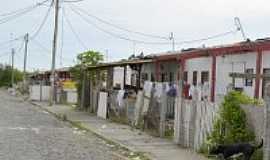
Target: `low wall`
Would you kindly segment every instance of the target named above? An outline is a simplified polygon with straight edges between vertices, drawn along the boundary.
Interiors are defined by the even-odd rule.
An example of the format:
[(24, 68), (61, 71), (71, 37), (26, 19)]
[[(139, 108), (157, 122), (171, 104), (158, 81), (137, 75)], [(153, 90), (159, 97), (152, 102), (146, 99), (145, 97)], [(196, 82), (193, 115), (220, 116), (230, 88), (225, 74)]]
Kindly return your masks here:
[(247, 118), (247, 123), (250, 129), (252, 129), (255, 133), (257, 142), (258, 141), (261, 141), (259, 140), (263, 137), (264, 131), (264, 123), (265, 125), (264, 118), (264, 114), (265, 106), (261, 106), (247, 105), (242, 105), (241, 108), (245, 111)]
[(30, 86), (29, 87), (30, 98), (31, 100), (40, 101), (47, 101), (49, 100), (50, 90), (50, 86), (44, 86), (36, 85), (32, 85)]
[(76, 89), (65, 89), (64, 92), (66, 92), (66, 102), (70, 104), (76, 104), (78, 99), (78, 94)]
[(193, 148), (195, 150), (199, 150), (201, 146), (205, 141), (207, 137), (211, 132), (213, 127), (213, 123), (217, 112), (218, 112), (219, 106), (208, 101), (182, 100), (184, 101), (178, 101), (175, 103), (181, 103), (181, 105), (180, 104), (176, 104), (176, 106), (182, 106), (178, 113), (177, 112), (179, 118), (175, 120), (175, 130), (179, 130), (175, 133), (175, 142), (183, 147)]

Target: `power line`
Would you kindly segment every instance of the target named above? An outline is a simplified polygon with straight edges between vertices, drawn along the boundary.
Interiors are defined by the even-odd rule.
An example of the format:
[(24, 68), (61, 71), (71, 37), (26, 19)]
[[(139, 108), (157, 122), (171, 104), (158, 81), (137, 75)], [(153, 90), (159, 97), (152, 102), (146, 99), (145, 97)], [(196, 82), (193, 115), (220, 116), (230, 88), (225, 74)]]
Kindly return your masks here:
[(11, 54), (9, 52), (5, 52), (5, 53), (0, 54), (0, 58), (1, 57), (9, 56)]
[(231, 34), (235, 34), (235, 33), (239, 31), (237, 30), (232, 30), (230, 31), (229, 31), (222, 33), (214, 35), (199, 39), (188, 40), (184, 41), (177, 42), (175, 43), (179, 45), (183, 44), (187, 44), (200, 42), (209, 40), (218, 38), (226, 36)]
[(10, 16), (0, 19), (0, 24), (3, 24), (15, 19), (22, 16), (23, 15), (24, 15), (32, 11), (43, 4), (47, 2), (49, 0), (45, 0), (45, 1), (38, 3), (37, 4), (32, 6), (33, 7), (29, 7), (29, 8), (17, 13), (11, 14)]
[(75, 3), (84, 1), (86, 0), (65, 0), (62, 2), (69, 3)]
[(63, 7), (63, 12), (64, 18), (68, 25), (70, 29), (74, 35), (75, 37), (84, 49), (87, 50), (87, 47), (84, 43), (80, 38), (78, 34), (76, 32), (69, 19), (68, 20), (68, 16), (67, 16), (64, 8)]
[(34, 42), (34, 44), (38, 47), (43, 50), (45, 50), (45, 51), (50, 53), (51, 52), (50, 49), (47, 48), (41, 44), (41, 43), (34, 39), (32, 39), (32, 42)]
[(21, 46), (17, 48), (16, 53), (20, 53), (22, 50), (24, 46), (24, 41), (22, 41)]
[(23, 38), (23, 36), (18, 36), (18, 37), (7, 41), (3, 42), (0, 43), (0, 46), (8, 44), (13, 42), (16, 41), (21, 40), (19, 39)]
[(103, 23), (111, 26), (120, 30), (121, 30), (131, 33), (136, 34), (147, 37), (156, 38), (165, 40), (169, 40), (169, 37), (167, 37), (155, 35), (145, 33), (136, 31), (133, 31), (129, 29), (124, 28), (109, 22), (98, 17), (94, 15), (89, 13), (86, 11), (74, 5), (72, 6), (74, 7), (90, 17), (95, 19)]
[(0, 14), (0, 17), (9, 16), (14, 14), (19, 13), (32, 8), (43, 4), (47, 2), (49, 0), (45, 0), (45, 1), (40, 2), (34, 5), (29, 6), (19, 9), (17, 9), (17, 10), (6, 13)]
[[(94, 23), (90, 20), (82, 15), (81, 12), (78, 11), (71, 7), (70, 7), (72, 11), (82, 18), (84, 21), (93, 26), (97, 29), (116, 38), (124, 40), (133, 42), (134, 43), (144, 44), (153, 45), (168, 45), (172, 44), (168, 42), (150, 42), (139, 40), (133, 39), (119, 35), (104, 29), (100, 27), (96, 24)], [(205, 41), (217, 38), (226, 36), (230, 34), (234, 34), (234, 33), (238, 32), (238, 29), (236, 30), (229, 31), (222, 33), (211, 36), (209, 36), (205, 38), (191, 40), (181, 41), (175, 42), (175, 44), (179, 45), (195, 43), (203, 41)]]
[[(35, 45), (39, 48), (43, 50), (45, 50), (46, 53), (48, 52), (49, 53), (51, 52), (50, 49), (49, 49), (41, 44), (41, 43), (34, 39), (31, 41), (34, 42)], [(39, 54), (45, 56), (50, 57), (50, 54), (45, 54), (43, 53), (45, 52), (36, 52)], [(65, 58), (62, 59), (65, 60), (73, 61), (73, 59)]]
[(166, 42), (148, 42), (139, 40), (131, 39), (127, 37), (125, 37), (121, 35), (116, 34), (112, 32), (106, 30), (100, 27), (85, 17), (79, 12), (77, 11), (72, 8), (71, 9), (72, 11), (79, 16), (87, 23), (93, 26), (97, 29), (113, 37), (124, 40), (133, 42), (142, 44), (146, 44), (161, 45), (167, 45), (170, 43)]
[(46, 13), (40, 25), (36, 31), (35, 31), (31, 37), (31, 39), (33, 39), (37, 37), (37, 36), (40, 32), (44, 26), (48, 18), (50, 12), (52, 8), (53, 3), (52, 2)]

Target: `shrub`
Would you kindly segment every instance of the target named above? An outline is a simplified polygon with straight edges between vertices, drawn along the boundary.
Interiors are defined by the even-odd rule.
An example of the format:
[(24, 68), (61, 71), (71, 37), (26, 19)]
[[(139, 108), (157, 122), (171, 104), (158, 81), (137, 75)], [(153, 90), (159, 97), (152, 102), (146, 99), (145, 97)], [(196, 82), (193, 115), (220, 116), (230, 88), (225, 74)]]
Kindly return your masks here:
[(243, 104), (249, 104), (254, 102), (252, 99), (245, 95), (241, 92), (235, 91), (233, 91), (229, 93), (224, 97), (224, 101), (222, 104), (219, 115), (216, 119), (214, 123), (214, 127), (212, 133), (209, 138), (210, 138), (212, 143), (223, 144), (230, 144), (240, 142), (246, 142), (251, 141), (255, 139), (255, 135), (253, 131), (249, 130), (246, 124), (247, 119), (246, 116), (245, 112), (241, 109), (240, 105)]

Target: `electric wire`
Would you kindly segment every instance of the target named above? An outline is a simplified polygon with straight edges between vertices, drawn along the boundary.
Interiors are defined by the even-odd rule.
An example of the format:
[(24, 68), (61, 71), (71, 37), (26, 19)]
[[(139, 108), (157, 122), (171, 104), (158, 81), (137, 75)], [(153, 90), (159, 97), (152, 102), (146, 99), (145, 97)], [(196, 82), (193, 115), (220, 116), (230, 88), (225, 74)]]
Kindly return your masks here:
[(53, 2), (52, 2), (45, 15), (41, 23), (38, 28), (32, 35), (30, 38), (31, 39), (32, 39), (36, 38), (44, 26), (47, 21), (48, 18), (53, 5)]
[(165, 40), (169, 40), (169, 37), (167, 37), (155, 35), (145, 33), (131, 30), (129, 29), (124, 28), (109, 22), (98, 17), (94, 15), (89, 13), (83, 9), (80, 8), (74, 5), (72, 5), (73, 7), (92, 18), (93, 18), (101, 22), (101, 23), (109, 25), (117, 29), (125, 31), (131, 33), (147, 37), (156, 38)]
[(71, 7), (71, 10), (87, 23), (91, 25), (97, 29), (113, 37), (124, 40), (133, 42), (142, 44), (146, 44), (161, 45), (167, 45), (171, 43), (165, 42), (149, 42), (133, 39), (116, 34), (112, 32), (106, 30), (100, 27), (94, 23), (90, 20), (85, 17), (78, 11), (74, 10), (75, 9)]
[(184, 44), (188, 44), (200, 42), (204, 41), (208, 41), (209, 40), (218, 38), (233, 34), (237, 33), (239, 30), (237, 29), (238, 30), (233, 30), (218, 34), (214, 35), (199, 39), (188, 40), (179, 42), (177, 42), (175, 43), (179, 45)]
[(6, 13), (0, 14), (0, 17), (8, 16), (22, 12), (26, 10), (28, 10), (32, 8), (38, 6), (36, 5), (41, 5), (47, 2), (49, 0), (45, 0), (45, 1), (40, 2), (34, 5), (29, 6), (19, 9), (17, 9), (17, 10)]
[[(169, 45), (172, 43), (168, 42), (150, 42), (139, 40), (133, 39), (117, 34), (104, 29), (100, 27), (84, 16), (83, 15), (80, 11), (77, 10), (72, 7), (70, 7), (71, 10), (87, 23), (93, 26), (97, 29), (116, 38), (124, 40), (133, 42), (134, 43), (144, 44), (155, 45)], [(226, 36), (232, 34), (234, 34), (240, 30), (237, 29), (235, 30), (233, 30), (207, 37), (198, 39), (188, 40), (175, 42), (176, 45), (180, 45), (187, 44), (195, 43), (209, 40)]]
[(35, 45), (41, 49), (49, 53), (51, 52), (50, 49), (49, 49), (44, 46), (39, 42), (35, 39), (32, 39), (32, 43), (33, 41)]
[(63, 7), (63, 12), (64, 18), (68, 25), (68, 26), (74, 35), (77, 40), (84, 49), (87, 50), (87, 47), (76, 32), (71, 22), (68, 18), (68, 16), (67, 16), (64, 8)]
[(68, 3), (75, 3), (84, 1), (86, 0), (63, 0), (63, 2)]
[(47, 2), (49, 0), (45, 0), (45, 1), (38, 3), (30, 8), (21, 12), (13, 14), (7, 17), (0, 19), (0, 24), (4, 24), (10, 21), (20, 17), (32, 11), (43, 4)]
[(19, 36), (13, 39), (6, 41), (0, 43), (0, 46), (5, 45), (11, 43), (15, 41), (17, 41), (23, 38), (25, 36), (23, 35), (21, 36)]

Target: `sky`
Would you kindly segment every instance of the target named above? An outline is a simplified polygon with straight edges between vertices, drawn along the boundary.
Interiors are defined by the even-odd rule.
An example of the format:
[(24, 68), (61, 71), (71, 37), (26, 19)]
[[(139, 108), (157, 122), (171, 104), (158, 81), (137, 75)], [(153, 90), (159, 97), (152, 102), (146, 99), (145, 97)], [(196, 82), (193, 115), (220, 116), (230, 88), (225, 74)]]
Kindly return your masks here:
[[(241, 21), (245, 34), (252, 40), (259, 38), (270, 37), (269, 29), (270, 27), (270, 19), (269, 1), (265, 0), (259, 0), (255, 1), (247, 0), (163, 0), (86, 0), (74, 3), (64, 2), (60, 0), (59, 25), (56, 64), (57, 68), (73, 65), (75, 63), (76, 55), (86, 50), (94, 50), (105, 54), (106, 61), (113, 61), (127, 58), (134, 53), (139, 54), (143, 51), (146, 56), (148, 54), (166, 52), (172, 50), (172, 46), (171, 41), (158, 38), (144, 36), (124, 31), (111, 26), (86, 15), (86, 13), (82, 13), (83, 17), (88, 18), (88, 23), (77, 14), (74, 10), (83, 9), (89, 14), (93, 15), (105, 21), (125, 29), (163, 37), (169, 37), (170, 33), (173, 32), (176, 43), (187, 40), (199, 39), (237, 29), (234, 22), (234, 17), (239, 17)], [(23, 67), (23, 41), (21, 40), (5, 44), (1, 43), (28, 33), (31, 35), (37, 30), (46, 14), (49, 7), (45, 4), (24, 15), (6, 23), (0, 23), (0, 63), (10, 63), (11, 59), (11, 48), (15, 48), (15, 66), (21, 70)], [(29, 41), (27, 71), (51, 69), (51, 53), (53, 33), (54, 10), (51, 11), (45, 24), (35, 39)], [(176, 44), (176, 50), (187, 48), (228, 44), (238, 42), (243, 40), (242, 33), (238, 32), (225, 36), (210, 40), (187, 44)], [(10, 0), (0, 5), (0, 15), (35, 4), (43, 0)], [(129, 39), (150, 42), (164, 42), (169, 44), (156, 45), (136, 43), (114, 37), (115, 35)], [(114, 36), (107, 33), (111, 32)], [(0, 16), (1, 19), (6, 17)], [(68, 20), (72, 27), (69, 26)]]

